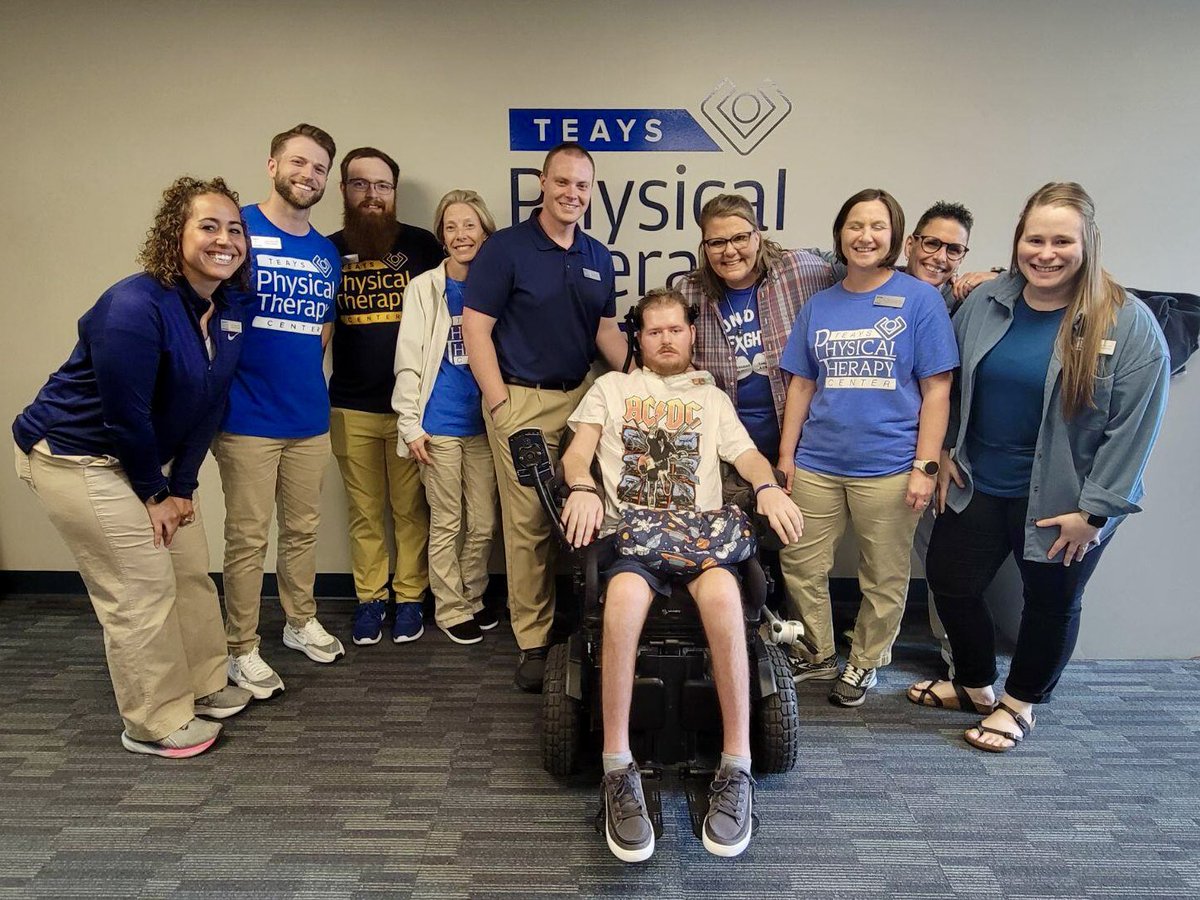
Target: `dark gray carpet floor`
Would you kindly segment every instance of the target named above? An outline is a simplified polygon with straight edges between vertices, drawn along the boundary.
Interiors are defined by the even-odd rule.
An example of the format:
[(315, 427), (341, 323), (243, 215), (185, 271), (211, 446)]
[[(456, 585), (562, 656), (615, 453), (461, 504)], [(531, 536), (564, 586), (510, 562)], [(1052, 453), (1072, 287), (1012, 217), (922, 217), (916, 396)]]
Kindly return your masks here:
[[(324, 667), (282, 647), (277, 603), (266, 604), (263, 653), (287, 681), (287, 693), (229, 720), (215, 750), (187, 762), (141, 757), (123, 751), (98, 628), (83, 597), (10, 597), (0, 600), (0, 897), (542, 897), (587, 896), (879, 898), (996, 897), (1200, 897), (1200, 662), (1086, 662), (1073, 664), (1030, 740), (1016, 752), (993, 756), (972, 750), (960, 739), (968, 714), (919, 709), (905, 700), (901, 689), (937, 666), (919, 615), (910, 616), (894, 662), (861, 709), (830, 707), (821, 686), (801, 685), (803, 759), (794, 773), (761, 778), (757, 796), (761, 827), (748, 852), (732, 862), (711, 857), (692, 836), (682, 792), (668, 788), (663, 795), (665, 834), (651, 862), (630, 868), (613, 859), (591, 824), (598, 794), (591, 781), (561, 782), (540, 771), (538, 744), (539, 700), (510, 686), (516, 650), (506, 623), (475, 648), (454, 646), (433, 627), (416, 644), (348, 647), (349, 657)], [(327, 626), (348, 638), (350, 603), (327, 600), (321, 614)]]

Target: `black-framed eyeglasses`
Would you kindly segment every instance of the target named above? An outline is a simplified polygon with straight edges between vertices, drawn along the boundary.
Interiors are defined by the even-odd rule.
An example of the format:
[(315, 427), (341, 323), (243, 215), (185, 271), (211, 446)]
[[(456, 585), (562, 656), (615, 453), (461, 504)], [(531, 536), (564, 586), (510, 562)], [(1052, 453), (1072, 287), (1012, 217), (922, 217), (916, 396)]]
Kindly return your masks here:
[(754, 231), (747, 231), (730, 236), (727, 238), (714, 238), (703, 240), (702, 243), (708, 250), (719, 253), (724, 251), (728, 245), (732, 244), (735, 249), (742, 249), (746, 247), (750, 244)]
[(947, 260), (961, 260), (970, 250), (965, 244), (945, 242), (935, 237), (915, 234), (912, 236), (919, 241), (922, 248), (926, 253), (933, 254), (945, 247)]
[(395, 184), (385, 181), (370, 181), (360, 178), (353, 178), (346, 181), (346, 186), (352, 190), (365, 193), (370, 188), (374, 188), (375, 192), (380, 195), (390, 195), (395, 189)]

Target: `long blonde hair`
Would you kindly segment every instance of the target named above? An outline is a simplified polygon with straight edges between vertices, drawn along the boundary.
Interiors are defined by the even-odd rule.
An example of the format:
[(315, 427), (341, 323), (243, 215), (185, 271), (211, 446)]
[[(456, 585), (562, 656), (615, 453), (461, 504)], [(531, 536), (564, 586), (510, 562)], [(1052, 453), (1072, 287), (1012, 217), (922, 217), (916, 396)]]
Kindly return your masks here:
[(1015, 229), (1011, 266), (1014, 271), (1018, 269), (1017, 251), (1027, 220), (1033, 209), (1043, 206), (1065, 207), (1075, 210), (1082, 219), (1083, 263), (1075, 279), (1073, 296), (1066, 309), (1057, 339), (1057, 349), (1062, 362), (1062, 400), (1064, 418), (1069, 419), (1086, 407), (1093, 406), (1094, 380), (1098, 370), (1101, 345), (1115, 321), (1118, 309), (1125, 303), (1125, 290), (1102, 268), (1100, 260), (1101, 235), (1095, 221), (1095, 208), (1092, 197), (1076, 182), (1050, 182), (1030, 195)]

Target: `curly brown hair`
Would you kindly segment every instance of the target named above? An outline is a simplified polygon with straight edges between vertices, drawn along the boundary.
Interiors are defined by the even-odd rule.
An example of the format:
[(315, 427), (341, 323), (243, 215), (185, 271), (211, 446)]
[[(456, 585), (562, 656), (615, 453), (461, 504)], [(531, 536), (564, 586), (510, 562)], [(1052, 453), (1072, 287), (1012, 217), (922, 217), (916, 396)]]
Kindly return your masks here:
[[(162, 199), (138, 256), (138, 261), (145, 271), (165, 286), (171, 286), (182, 275), (181, 260), (181, 242), (184, 226), (190, 214), (193, 199), (200, 195), (211, 194), (227, 197), (239, 210), (241, 205), (238, 194), (228, 187), (224, 179), (217, 177), (206, 181), (182, 175), (163, 192)], [(251, 257), (248, 251), (245, 259), (228, 282), (247, 291), (251, 283)]]

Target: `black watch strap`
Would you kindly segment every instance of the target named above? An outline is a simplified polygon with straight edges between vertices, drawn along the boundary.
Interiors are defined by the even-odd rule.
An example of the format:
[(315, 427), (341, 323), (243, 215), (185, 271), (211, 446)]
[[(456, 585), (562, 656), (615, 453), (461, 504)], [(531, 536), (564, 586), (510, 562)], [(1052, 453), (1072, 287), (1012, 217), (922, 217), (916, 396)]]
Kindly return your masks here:
[(1108, 517), (1089, 513), (1086, 514), (1087, 523), (1091, 526), (1097, 528), (1104, 528), (1108, 521)]
[(158, 505), (165, 501), (170, 495), (169, 487), (164, 487), (144, 501), (148, 505)]

